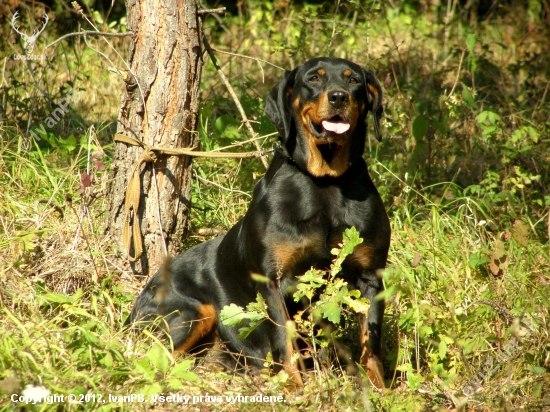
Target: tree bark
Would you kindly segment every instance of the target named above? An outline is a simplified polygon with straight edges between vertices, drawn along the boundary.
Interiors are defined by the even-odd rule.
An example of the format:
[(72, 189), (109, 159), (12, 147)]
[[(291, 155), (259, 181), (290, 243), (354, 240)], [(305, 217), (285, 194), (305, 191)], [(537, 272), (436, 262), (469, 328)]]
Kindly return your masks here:
[[(195, 144), (197, 119), (199, 103), (199, 88), (202, 66), (200, 39), (200, 22), (198, 17), (196, 0), (126, 0), (128, 19), (128, 29), (133, 32), (126, 83), (122, 98), (117, 132), (151, 145), (170, 148), (191, 147)], [(160, 267), (166, 256), (166, 251), (172, 256), (180, 253), (187, 233), (191, 194), (191, 159), (186, 156), (160, 156), (154, 163), (150, 162), (141, 167), (140, 207), (134, 218), (139, 218), (143, 243), (143, 254), (132, 266), (133, 271), (145, 274)], [(123, 227), (126, 219), (125, 196), (130, 176), (143, 151), (141, 147), (116, 142), (105, 227), (111, 243), (122, 251), (121, 259), (128, 261), (123, 244)]]

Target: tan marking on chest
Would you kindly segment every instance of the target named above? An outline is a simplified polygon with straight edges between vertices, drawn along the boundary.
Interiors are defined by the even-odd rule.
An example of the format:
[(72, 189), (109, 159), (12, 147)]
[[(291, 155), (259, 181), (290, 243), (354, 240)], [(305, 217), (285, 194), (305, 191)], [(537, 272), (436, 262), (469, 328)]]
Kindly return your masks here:
[(296, 242), (284, 241), (278, 243), (273, 249), (273, 256), (277, 269), (285, 272), (292, 269), (297, 264), (301, 261), (314, 254), (321, 254), (325, 248), (325, 240), (323, 235), (319, 233), (305, 237)]
[(376, 259), (378, 252), (376, 248), (368, 244), (363, 243), (356, 246), (352, 254), (348, 258), (351, 263), (367, 269), (374, 269), (373, 265)]

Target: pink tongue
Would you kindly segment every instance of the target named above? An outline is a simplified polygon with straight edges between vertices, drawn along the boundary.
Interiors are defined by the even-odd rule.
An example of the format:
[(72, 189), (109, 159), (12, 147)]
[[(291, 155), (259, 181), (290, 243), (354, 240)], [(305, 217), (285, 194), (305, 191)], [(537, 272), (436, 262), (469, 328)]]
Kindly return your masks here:
[(349, 130), (351, 124), (347, 123), (340, 123), (330, 122), (326, 120), (322, 122), (322, 125), (325, 130), (333, 132), (337, 134), (341, 134)]

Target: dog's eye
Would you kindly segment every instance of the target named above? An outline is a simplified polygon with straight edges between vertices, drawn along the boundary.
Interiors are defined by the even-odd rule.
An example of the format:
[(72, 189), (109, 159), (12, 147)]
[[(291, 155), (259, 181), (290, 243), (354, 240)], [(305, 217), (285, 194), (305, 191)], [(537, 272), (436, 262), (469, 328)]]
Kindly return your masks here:
[(310, 77), (309, 80), (310, 82), (314, 82), (315, 83), (320, 81), (319, 76), (315, 75), (314, 75)]
[(349, 84), (358, 84), (360, 83), (359, 79), (358, 79), (355, 77), (350, 77), (349, 82)]

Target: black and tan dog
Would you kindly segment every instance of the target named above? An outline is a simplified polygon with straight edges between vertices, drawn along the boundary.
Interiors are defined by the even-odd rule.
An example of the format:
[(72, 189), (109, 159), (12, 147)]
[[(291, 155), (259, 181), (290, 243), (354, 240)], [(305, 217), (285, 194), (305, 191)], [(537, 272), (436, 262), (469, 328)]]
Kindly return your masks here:
[[(245, 217), (224, 235), (194, 247), (174, 259), (166, 277), (160, 271), (151, 279), (138, 299), (128, 321), (134, 322), (164, 315), (176, 350), (190, 352), (197, 348), (211, 345), (217, 337), (245, 364), (261, 367), (268, 353), (287, 370), (296, 381), (301, 382), (301, 378), (291, 359), (292, 349), (284, 327), (286, 318), (279, 291), (291, 310), (296, 307), (286, 288), (312, 266), (321, 269), (328, 268), (333, 257), (329, 251), (342, 241), (342, 232), (353, 225), (364, 240), (344, 262), (341, 275), (353, 289), (357, 289), (372, 302), (367, 316), (358, 316), (362, 353), (360, 359), (373, 383), (380, 387), (384, 386), (382, 365), (380, 361), (381, 331), (385, 302), (373, 298), (384, 289), (377, 270), (385, 267), (390, 240), (390, 225), (381, 199), (369, 175), (363, 156), (366, 137), (366, 116), (369, 111), (373, 113), (375, 134), (380, 139), (380, 126), (382, 91), (372, 72), (346, 60), (334, 58), (316, 58), (284, 74), (267, 99), (265, 111), (278, 130), (281, 143), (266, 174), (255, 187), (252, 201)], [(237, 331), (222, 324), (217, 315), (223, 307), (232, 303), (244, 307), (255, 299), (259, 291), (268, 303), (270, 318), (275, 322), (264, 322), (247, 338), (242, 340), (237, 337)], [(281, 289), (253, 281), (250, 274), (261, 274), (274, 281), (281, 280)]]

